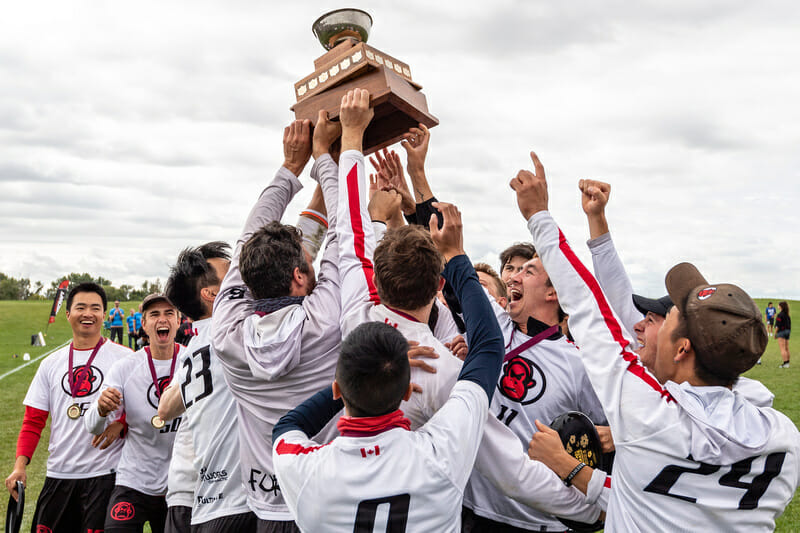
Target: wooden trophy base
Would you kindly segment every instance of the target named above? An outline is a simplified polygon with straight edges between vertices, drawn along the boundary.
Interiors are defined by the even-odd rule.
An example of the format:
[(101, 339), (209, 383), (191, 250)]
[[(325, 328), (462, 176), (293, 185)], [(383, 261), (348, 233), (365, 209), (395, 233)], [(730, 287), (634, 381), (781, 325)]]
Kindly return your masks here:
[(340, 44), (315, 61), (316, 72), (294, 85), (298, 102), (291, 108), (297, 119), (308, 119), (315, 123), (320, 109), (326, 110), (330, 118), (337, 120), (342, 97), (348, 91), (355, 88), (366, 89), (371, 94), (370, 104), (374, 109), (375, 115), (364, 135), (364, 153), (369, 154), (400, 140), (409, 129), (421, 123), (429, 128), (439, 124), (438, 119), (429, 113), (425, 96), (420, 90), (421, 86), (411, 79), (409, 66), (363, 43), (353, 40), (349, 40)]

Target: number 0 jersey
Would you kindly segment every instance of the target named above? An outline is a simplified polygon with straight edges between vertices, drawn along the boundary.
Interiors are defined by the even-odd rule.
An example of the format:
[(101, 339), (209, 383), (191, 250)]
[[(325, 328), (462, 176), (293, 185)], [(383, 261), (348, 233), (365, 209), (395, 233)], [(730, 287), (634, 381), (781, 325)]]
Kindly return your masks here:
[[(124, 410), (129, 430), (124, 442), (116, 478), (116, 485), (129, 487), (151, 496), (165, 495), (167, 488), (167, 477), (174, 438), (181, 422), (180, 416), (158, 430), (150, 423), (157, 412), (160, 392), (166, 389), (170, 381), (169, 376), (172, 360), (153, 360), (157, 378), (158, 396), (155, 388), (149, 366), (146, 351), (142, 349), (113, 365), (103, 388), (113, 387), (122, 394), (122, 401), (118, 410), (108, 416), (109, 420), (115, 419)], [(85, 417), (86, 429), (96, 434), (101, 432), (107, 420), (99, 415), (96, 400), (89, 409)], [(185, 351), (185, 347), (175, 344), (179, 347), (178, 360)]]
[[(91, 446), (92, 437), (86, 433), (82, 419), (105, 386), (111, 368), (117, 361), (132, 356), (133, 352), (128, 348), (106, 340), (99, 350), (87, 372), (79, 372), (91, 356), (92, 350), (73, 350), (73, 376), (78, 378), (79, 383), (73, 382), (76, 390), (74, 399), (70, 393), (69, 370), (69, 346), (63, 347), (44, 359), (37, 370), (23, 403), (28, 406), (49, 412), (52, 419), (48, 449), (47, 476), (62, 479), (80, 479), (104, 475), (114, 472), (118, 463), (123, 441), (118, 440), (107, 449), (102, 451)], [(67, 416), (67, 410), (74, 403), (81, 408), (81, 418), (73, 420)]]
[(310, 532), (381, 531), (460, 532), (460, 512), (463, 488), (466, 483), (481, 440), (488, 406), (486, 392), (474, 382), (462, 380), (455, 385), (447, 402), (425, 425), (413, 432), (396, 427), (374, 435), (359, 437), (339, 436), (327, 445), (320, 446), (298, 430), (289, 431), (278, 438), (273, 448), (273, 458), (283, 495), (301, 530)]
[(605, 527), (606, 531), (773, 531), (775, 518), (781, 514), (796, 490), (799, 481), (800, 432), (786, 416), (768, 407), (757, 407), (741, 394), (723, 387), (697, 387), (669, 382), (662, 386), (629, 349), (631, 341), (594, 277), (577, 257), (549, 214), (542, 210), (527, 221), (535, 246), (558, 294), (560, 303), (570, 318), (570, 329), (579, 345), (586, 370), (608, 418), (616, 449), (612, 488)]

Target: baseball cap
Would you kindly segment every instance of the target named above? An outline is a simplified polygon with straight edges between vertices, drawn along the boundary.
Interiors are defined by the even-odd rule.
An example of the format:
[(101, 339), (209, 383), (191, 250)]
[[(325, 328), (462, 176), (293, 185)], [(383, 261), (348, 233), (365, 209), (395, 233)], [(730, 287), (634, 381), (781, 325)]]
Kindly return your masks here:
[(672, 300), (686, 320), (689, 339), (692, 343), (700, 363), (716, 376), (726, 379), (734, 379), (753, 366), (763, 353), (768, 341), (766, 329), (761, 319), (761, 312), (754, 302), (744, 290), (733, 284), (709, 284), (693, 264), (681, 263), (671, 268), (666, 277), (666, 288)]
[(652, 299), (634, 294), (633, 299), (634, 306), (644, 315), (645, 315), (649, 312), (665, 317), (672, 306), (673, 302), (668, 295), (662, 297), (657, 299)]
[(152, 293), (144, 298), (142, 305), (142, 311), (143, 313), (151, 306), (156, 303), (160, 302), (164, 302), (173, 307), (175, 306), (165, 295), (156, 293)]

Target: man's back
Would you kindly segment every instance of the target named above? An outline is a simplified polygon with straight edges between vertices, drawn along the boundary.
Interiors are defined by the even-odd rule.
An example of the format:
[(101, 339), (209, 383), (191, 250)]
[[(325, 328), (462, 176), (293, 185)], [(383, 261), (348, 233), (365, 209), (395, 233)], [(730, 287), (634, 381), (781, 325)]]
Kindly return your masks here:
[[(349, 428), (344, 418), (338, 426), (342, 435), (327, 445), (319, 446), (308, 440), (302, 432), (292, 431), (283, 435), (275, 447), (276, 468), (288, 502), (306, 502), (291, 508), (302, 531), (328, 532), (349, 531), (366, 532), (392, 530), (430, 532), (460, 531), (460, 512), (462, 493), (480, 442), (488, 404), (486, 393), (474, 382), (460, 381), (445, 405), (431, 420), (417, 431), (408, 431), (407, 427), (396, 427), (364, 436), (347, 436), (355, 433), (364, 434), (363, 428)], [(384, 416), (368, 419), (380, 425)], [(293, 459), (299, 455), (305, 456), (299, 461)]]

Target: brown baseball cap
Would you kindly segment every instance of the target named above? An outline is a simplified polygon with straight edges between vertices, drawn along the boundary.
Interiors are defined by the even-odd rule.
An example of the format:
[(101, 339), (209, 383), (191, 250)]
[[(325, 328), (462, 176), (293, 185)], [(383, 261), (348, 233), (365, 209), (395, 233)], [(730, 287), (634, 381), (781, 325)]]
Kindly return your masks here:
[(716, 376), (726, 379), (734, 379), (752, 367), (763, 353), (768, 341), (766, 329), (762, 321), (760, 309), (744, 290), (732, 284), (709, 284), (693, 264), (681, 263), (671, 268), (666, 277), (666, 288), (672, 301), (686, 319), (689, 339), (692, 343), (700, 363)]
[(164, 294), (152, 293), (144, 298), (142, 302), (142, 313), (144, 313), (148, 308), (154, 304), (159, 302), (163, 302), (177, 309), (175, 306)]

